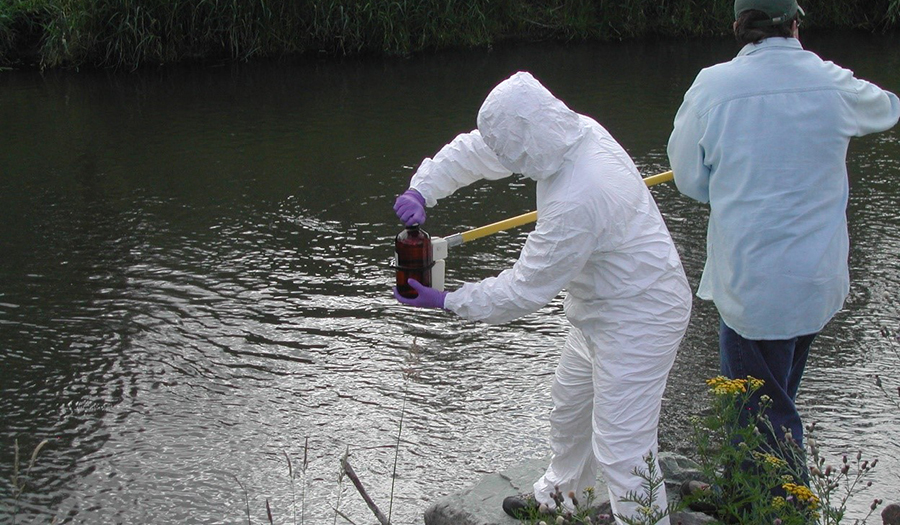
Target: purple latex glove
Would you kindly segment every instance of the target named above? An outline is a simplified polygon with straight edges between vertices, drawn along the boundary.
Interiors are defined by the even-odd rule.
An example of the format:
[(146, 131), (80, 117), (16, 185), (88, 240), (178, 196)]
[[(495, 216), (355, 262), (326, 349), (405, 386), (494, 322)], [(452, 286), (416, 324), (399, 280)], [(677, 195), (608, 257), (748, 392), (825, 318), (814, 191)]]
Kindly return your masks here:
[(426, 219), (425, 206), (425, 199), (419, 192), (413, 189), (409, 189), (397, 197), (394, 204), (393, 209), (404, 225), (409, 226), (416, 224), (423, 225)]
[(400, 302), (407, 305), (424, 308), (444, 308), (444, 302), (447, 291), (439, 291), (421, 284), (414, 279), (409, 279), (408, 282), (412, 288), (416, 290), (419, 295), (415, 298), (407, 298), (400, 295), (395, 286), (393, 289), (394, 297)]

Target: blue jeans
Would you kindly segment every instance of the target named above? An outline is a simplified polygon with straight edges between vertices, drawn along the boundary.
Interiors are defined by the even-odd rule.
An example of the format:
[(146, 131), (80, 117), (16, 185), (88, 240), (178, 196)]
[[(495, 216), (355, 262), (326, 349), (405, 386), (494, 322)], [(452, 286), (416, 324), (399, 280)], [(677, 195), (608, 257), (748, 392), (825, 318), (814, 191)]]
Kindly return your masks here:
[(818, 333), (809, 334), (785, 340), (749, 340), (742, 337), (720, 320), (720, 356), (721, 374), (732, 379), (744, 379), (748, 376), (763, 380), (764, 384), (755, 394), (751, 406), (757, 406), (760, 396), (767, 395), (772, 399), (771, 406), (766, 413), (776, 434), (767, 436), (771, 445), (777, 450), (776, 440), (782, 439), (784, 435), (783, 429), (788, 429), (803, 451), (803, 426), (795, 404), (795, 400), (806, 364), (810, 346)]

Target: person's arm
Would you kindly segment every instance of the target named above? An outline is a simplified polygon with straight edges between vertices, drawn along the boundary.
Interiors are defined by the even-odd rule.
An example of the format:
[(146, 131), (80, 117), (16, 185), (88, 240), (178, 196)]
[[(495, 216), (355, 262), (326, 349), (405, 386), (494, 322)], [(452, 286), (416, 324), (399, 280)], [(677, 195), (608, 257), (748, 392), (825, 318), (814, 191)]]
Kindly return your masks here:
[(551, 206), (539, 220), (534, 231), (530, 233), (518, 259), (512, 268), (505, 270), (497, 276), (488, 278), (476, 283), (467, 283), (444, 297), (443, 307), (466, 319), (496, 324), (507, 322), (536, 311), (548, 303), (581, 272), (597, 245), (597, 237), (603, 233), (592, 230), (590, 225), (595, 223), (583, 209), (564, 209), (565, 205)]
[(885, 131), (895, 126), (900, 118), (900, 99), (893, 93), (886, 91), (867, 81), (855, 79), (858, 83), (857, 91), (858, 113), (858, 130), (857, 137), (872, 133)]
[(432, 158), (425, 158), (410, 181), (410, 189), (417, 191), (424, 199), (427, 206), (434, 206), (437, 200), (450, 195), (459, 189), (481, 179), (494, 180), (510, 176), (512, 173), (501, 165), (496, 155), (485, 143), (477, 130), (461, 134), (445, 146)]
[(674, 177), (674, 181), (679, 191), (687, 196), (704, 203), (709, 201), (709, 186), (710, 168), (705, 164), (704, 151), (700, 142), (705, 130), (702, 119), (697, 115), (696, 108), (688, 92), (676, 115), (673, 129), (668, 142), (667, 152)]

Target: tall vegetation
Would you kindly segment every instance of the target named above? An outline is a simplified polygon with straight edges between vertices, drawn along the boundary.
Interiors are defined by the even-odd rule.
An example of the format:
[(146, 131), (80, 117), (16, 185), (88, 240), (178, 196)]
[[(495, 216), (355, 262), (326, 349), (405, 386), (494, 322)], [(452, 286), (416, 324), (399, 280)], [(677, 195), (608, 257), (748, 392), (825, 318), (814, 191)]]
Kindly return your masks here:
[[(726, 34), (732, 19), (732, 0), (659, 0), (632, 0), (621, 2), (601, 2), (594, 0), (0, 0), (0, 65), (35, 65), (45, 68), (64, 66), (131, 67), (196, 59), (228, 59), (235, 60), (301, 54), (354, 55), (367, 53), (401, 55), (432, 49), (486, 46), (503, 41), (530, 39), (585, 40), (612, 40), (652, 36), (702, 36)], [(900, 0), (834, 0), (811, 7), (806, 26), (826, 28), (854, 28), (879, 31), (900, 26)]]

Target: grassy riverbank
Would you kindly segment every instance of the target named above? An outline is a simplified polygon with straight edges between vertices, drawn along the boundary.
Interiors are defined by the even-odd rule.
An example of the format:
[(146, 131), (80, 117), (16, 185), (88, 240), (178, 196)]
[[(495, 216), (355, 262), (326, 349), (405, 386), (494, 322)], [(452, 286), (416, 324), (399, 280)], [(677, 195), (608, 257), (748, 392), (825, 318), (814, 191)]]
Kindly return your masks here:
[[(0, 66), (75, 67), (135, 67), (200, 59), (224, 59), (239, 60), (300, 54), (348, 55), (363, 54), (405, 55), (425, 50), (486, 46), (507, 40), (615, 40), (656, 36), (707, 36), (728, 33), (732, 18), (732, 0), (700, 2), (693, 0), (603, 2), (586, 0), (141, 0), (0, 0)], [(809, 6), (806, 27), (823, 29), (854, 28), (870, 31), (890, 30), (900, 26), (900, 0), (834, 0)]]

